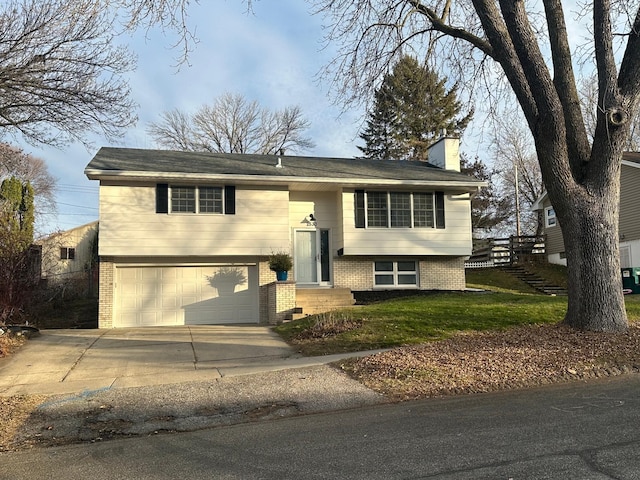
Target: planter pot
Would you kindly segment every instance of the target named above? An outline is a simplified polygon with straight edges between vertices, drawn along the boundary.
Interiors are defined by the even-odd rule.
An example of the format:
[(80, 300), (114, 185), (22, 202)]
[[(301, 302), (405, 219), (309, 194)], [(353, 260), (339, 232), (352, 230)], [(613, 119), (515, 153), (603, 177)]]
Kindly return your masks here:
[(277, 271), (276, 274), (277, 281), (286, 281), (288, 277), (288, 272), (286, 271)]

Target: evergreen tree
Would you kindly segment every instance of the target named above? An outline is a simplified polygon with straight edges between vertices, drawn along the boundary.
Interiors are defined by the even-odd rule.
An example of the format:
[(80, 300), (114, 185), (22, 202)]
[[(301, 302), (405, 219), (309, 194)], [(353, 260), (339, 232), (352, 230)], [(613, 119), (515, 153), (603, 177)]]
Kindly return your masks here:
[(385, 76), (381, 85), (376, 91), (373, 108), (368, 115), (366, 128), (359, 136), (366, 142), (364, 147), (358, 147), (363, 153), (363, 158), (380, 159), (398, 159), (427, 160), (427, 150), (441, 131), (462, 132), (472, 117), (472, 112), (458, 119), (462, 106), (458, 100), (456, 87), (446, 91), (446, 78), (438, 78), (437, 74), (425, 66), (421, 66), (415, 58), (405, 55), (398, 62), (391, 73)]
[(2, 181), (0, 188), (0, 201), (3, 204), (1, 221), (2, 229), (8, 234), (1, 240), (5, 243), (11, 242), (10, 250), (23, 250), (29, 247), (33, 243), (34, 227), (34, 192), (30, 182), (23, 182), (15, 177), (10, 177)]
[(33, 241), (34, 227), (34, 199), (33, 190), (29, 182), (23, 182), (15, 177), (9, 177), (0, 183), (0, 323), (8, 323), (19, 317), (24, 307), (28, 302), (30, 290), (38, 280), (30, 262), (29, 250)]

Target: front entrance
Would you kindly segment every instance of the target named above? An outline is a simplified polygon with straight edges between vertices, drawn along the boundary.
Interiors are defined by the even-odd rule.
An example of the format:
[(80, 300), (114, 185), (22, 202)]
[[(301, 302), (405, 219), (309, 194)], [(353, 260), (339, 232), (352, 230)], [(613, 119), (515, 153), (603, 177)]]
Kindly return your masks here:
[(316, 230), (295, 230), (294, 261), (295, 279), (298, 284), (330, 285), (330, 266), (329, 229), (318, 229)]

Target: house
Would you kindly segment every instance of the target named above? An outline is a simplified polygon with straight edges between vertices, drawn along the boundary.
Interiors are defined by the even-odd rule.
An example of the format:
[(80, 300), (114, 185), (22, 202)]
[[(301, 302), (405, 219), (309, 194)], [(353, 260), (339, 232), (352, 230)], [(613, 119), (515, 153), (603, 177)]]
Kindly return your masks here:
[(86, 274), (95, 264), (98, 230), (98, 220), (90, 223), (73, 228), (69, 230), (57, 232), (35, 242), (41, 251), (41, 277), (51, 283), (61, 282), (81, 274)]
[[(627, 152), (623, 156), (620, 179), (620, 201), (619, 224), (620, 248), (620, 260), (622, 269), (640, 265), (640, 211), (638, 207), (638, 199), (640, 195), (640, 152)], [(544, 214), (544, 232), (546, 236), (546, 252), (550, 263), (566, 265), (564, 241), (560, 227), (557, 222), (556, 216), (546, 192), (535, 202), (533, 210), (542, 210)]]
[[(465, 286), (464, 261), (472, 252), (470, 195), (485, 183), (459, 173), (458, 138), (443, 138), (432, 147), (430, 163), (270, 155), (220, 154), (102, 147), (84, 170), (89, 179), (100, 180), (100, 278), (99, 323), (100, 328), (150, 325), (279, 322), (299, 310), (303, 293), (320, 292), (357, 291), (384, 289), (462, 290)], [(269, 254), (282, 251), (291, 253), (295, 262), (288, 281), (278, 282), (268, 267)]]

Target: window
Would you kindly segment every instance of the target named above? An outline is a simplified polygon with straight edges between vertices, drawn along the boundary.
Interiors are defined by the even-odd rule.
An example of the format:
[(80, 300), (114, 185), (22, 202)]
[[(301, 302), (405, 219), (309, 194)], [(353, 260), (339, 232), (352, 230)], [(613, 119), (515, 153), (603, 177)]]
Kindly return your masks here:
[(376, 261), (374, 264), (374, 286), (381, 288), (414, 288), (418, 286), (417, 279), (418, 279), (416, 261)]
[(75, 248), (69, 247), (61, 247), (60, 250), (60, 259), (63, 260), (74, 260), (75, 258)]
[(170, 213), (223, 213), (223, 191), (222, 187), (185, 186), (170, 186)]
[(355, 228), (444, 228), (444, 192), (431, 193), (421, 192), (387, 192), (356, 190), (355, 195)]
[(223, 213), (223, 204), (222, 189), (218, 187), (199, 187), (199, 209), (200, 213)]
[(554, 210), (553, 207), (549, 207), (545, 208), (545, 223), (546, 227), (551, 227), (556, 225), (557, 224), (556, 215)]
[(368, 192), (367, 197), (367, 222), (369, 227), (388, 227), (387, 193), (382, 192)]

